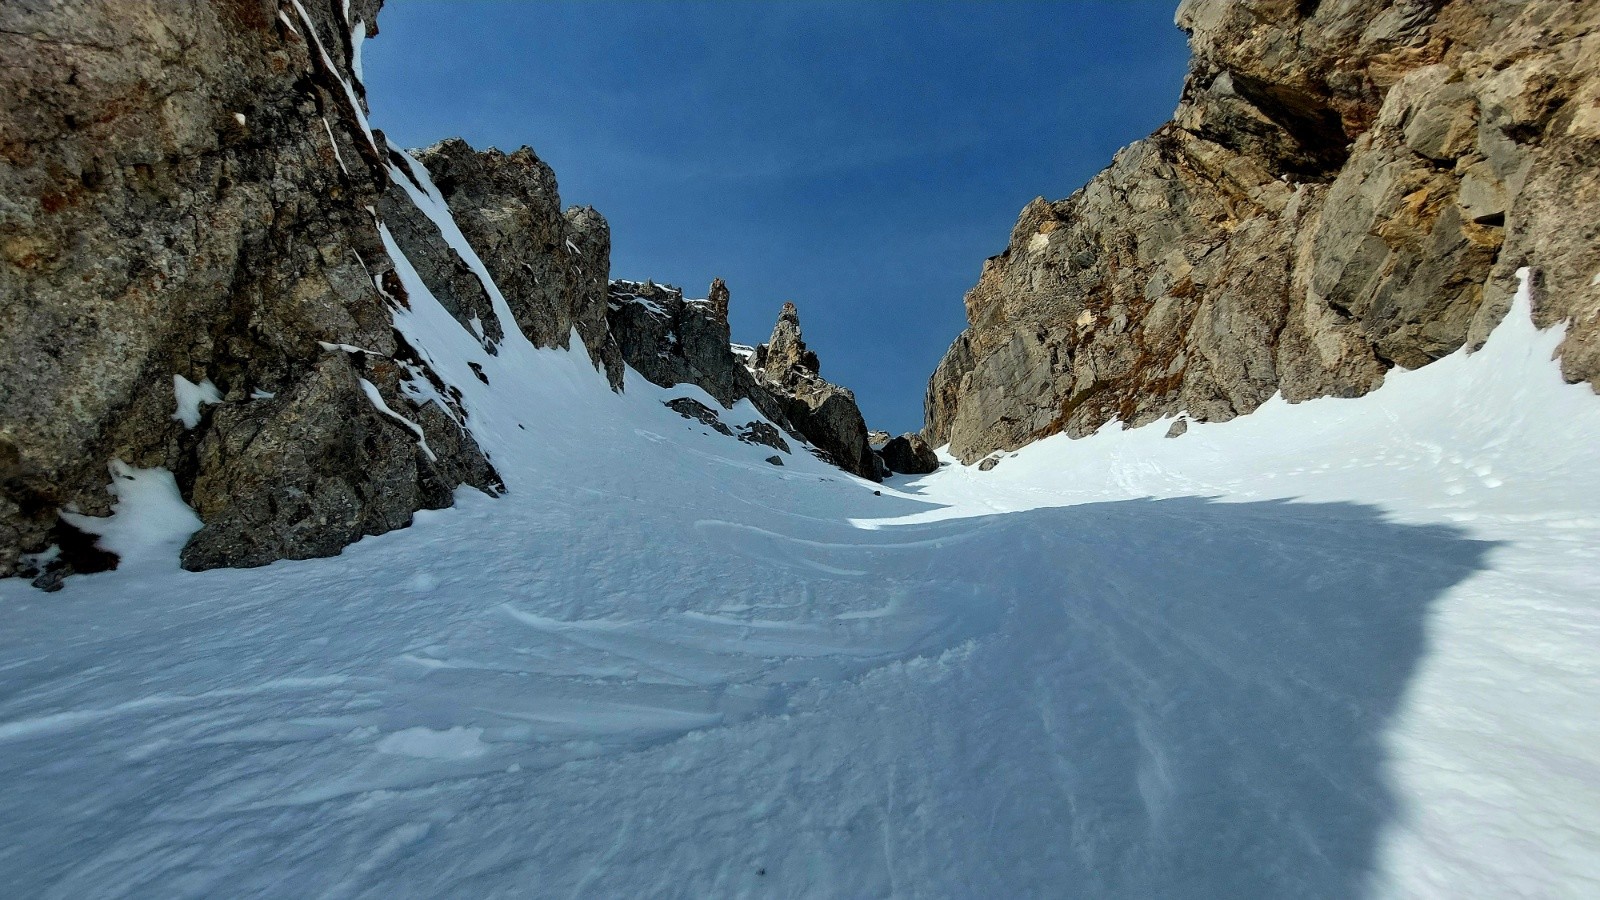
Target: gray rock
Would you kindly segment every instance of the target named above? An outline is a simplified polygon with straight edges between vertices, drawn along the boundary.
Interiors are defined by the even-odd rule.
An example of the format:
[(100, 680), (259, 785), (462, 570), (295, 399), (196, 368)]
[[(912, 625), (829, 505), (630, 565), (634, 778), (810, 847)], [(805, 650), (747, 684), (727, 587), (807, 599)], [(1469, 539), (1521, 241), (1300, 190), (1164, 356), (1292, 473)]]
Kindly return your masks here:
[[(194, 570), (228, 566), (259, 566), (283, 558), (296, 559), (333, 555), (358, 538), (407, 526), (415, 509), (449, 507), (455, 486), (466, 481), (487, 489), (499, 481), (481, 455), (419, 439), (418, 432), (377, 409), (357, 380), (364, 377), (373, 383), (396, 376), (392, 365), (337, 351), (328, 353), (296, 385), (272, 398), (223, 404), (208, 413), (212, 422), (198, 448), (198, 469), (189, 500), (205, 524), (182, 551), (183, 567)], [(398, 390), (390, 389), (383, 398), (392, 410), (404, 409)], [(461, 433), (452, 428), (433, 430), (438, 438)], [(467, 470), (456, 468), (461, 460), (470, 461)]]
[(1173, 422), (1164, 436), (1167, 438), (1172, 439), (1180, 437), (1187, 433), (1188, 427), (1188, 419), (1180, 417)]
[(870, 446), (866, 425), (851, 391), (820, 378), (817, 355), (805, 345), (794, 303), (785, 303), (769, 341), (756, 347), (752, 362), (760, 386), (776, 399), (792, 429), (842, 469), (872, 480), (881, 480), (880, 461)]
[(688, 398), (678, 398), (665, 402), (666, 406), (685, 418), (697, 421), (726, 436), (733, 437), (735, 433), (721, 419), (716, 412), (698, 401)]
[(450, 139), (416, 153), (449, 206), (454, 219), (504, 295), (521, 331), (538, 347), (567, 347), (575, 329), (597, 366), (606, 372), (614, 387), (621, 387), (623, 356), (609, 332), (607, 317), (610, 236), (607, 221), (591, 207), (571, 207), (563, 213), (554, 172), (526, 145), (509, 155), (495, 149), (478, 152), (459, 139)]
[[(436, 503), (458, 483), (493, 484), (488, 464), (444, 410), (419, 410), (395, 390), (396, 377), (367, 372), (393, 409), (419, 424), (438, 458), (419, 463), (416, 445), (356, 394), (319, 341), (369, 349), (375, 365), (408, 352), (395, 339), (388, 302), (373, 280), (399, 287), (368, 208), (388, 207), (383, 136), (368, 137), (341, 81), (352, 82), (350, 26), (341, 3), (307, 2), (281, 19), (271, 5), (160, 4), (137, 6), (95, 0), (72, 4), (0, 4), (0, 128), (10, 149), (0, 154), (0, 511), (0, 576), (20, 570), (25, 557), (61, 540), (56, 511), (70, 504), (93, 516), (108, 513), (107, 461), (168, 468), (207, 524), (184, 559), (193, 566), (329, 553), (356, 537), (404, 524), (413, 509)], [(190, 430), (174, 419), (173, 376), (216, 384), (223, 399)], [(450, 260), (440, 259), (433, 274), (463, 311), (483, 303)], [(283, 442), (244, 449), (235, 435), (297, 433), (328, 454), (315, 460)], [(375, 33), (376, 1), (358, 0), (348, 14)], [(284, 398), (266, 407), (248, 399), (259, 390)], [(350, 450), (354, 434), (374, 439), (371, 449)], [(242, 535), (245, 521), (261, 527), (257, 536)]]
[(685, 300), (679, 288), (649, 282), (611, 281), (609, 290), (608, 325), (624, 360), (650, 382), (664, 387), (685, 383), (698, 385), (725, 407), (751, 395), (755, 380), (730, 348), (726, 287), (718, 279), (711, 287), (720, 300)]
[(890, 471), (905, 474), (927, 474), (937, 470), (939, 463), (935, 452), (919, 434), (907, 433), (886, 442), (881, 451), (881, 458)]
[[(666, 387), (687, 382), (701, 387), (726, 408), (745, 398), (778, 427), (812, 444), (829, 461), (853, 473), (876, 480), (882, 476), (866, 438), (865, 424), (851, 392), (819, 378), (817, 356), (804, 345), (794, 304), (786, 304), (769, 342), (754, 348), (748, 361), (731, 348), (727, 318), (730, 293), (721, 279), (713, 281), (707, 300), (685, 300), (680, 289), (651, 282), (612, 281), (609, 304), (610, 328), (626, 362), (652, 383)], [(790, 452), (777, 431), (752, 422), (738, 437)]]
[(737, 436), (739, 440), (746, 443), (762, 445), (788, 453), (792, 452), (788, 443), (784, 440), (780, 431), (766, 422), (757, 421), (748, 423), (737, 428)]

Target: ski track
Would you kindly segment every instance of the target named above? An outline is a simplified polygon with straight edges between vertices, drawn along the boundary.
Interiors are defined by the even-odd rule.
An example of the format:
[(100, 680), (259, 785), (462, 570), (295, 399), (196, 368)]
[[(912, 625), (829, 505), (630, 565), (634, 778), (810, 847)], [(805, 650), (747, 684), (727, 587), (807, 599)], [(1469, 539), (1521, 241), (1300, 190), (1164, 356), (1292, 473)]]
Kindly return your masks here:
[(535, 351), (509, 338), (493, 358), (464, 331), (447, 350), (496, 366), (494, 383), (537, 385), (506, 398), (462, 381), (469, 417), (508, 481), (503, 499), (463, 490), (454, 509), (418, 513), (413, 528), (363, 540), (337, 557), (239, 571), (177, 572), (175, 543), (108, 574), (76, 577), (54, 596), (0, 581), (0, 866), (12, 897), (339, 896), (1228, 896), (1600, 896), (1600, 404), (1585, 388), (1562, 385), (1548, 356), (1559, 334), (1533, 332), (1523, 302), (1483, 351), (1404, 374), (1369, 398), (1284, 405), (1164, 441), (1165, 424), (1031, 445), (987, 473), (955, 466), (876, 489), (797, 452), (781, 467), (662, 408), (663, 393), (630, 374), (625, 394), (611, 394), (582, 351)]

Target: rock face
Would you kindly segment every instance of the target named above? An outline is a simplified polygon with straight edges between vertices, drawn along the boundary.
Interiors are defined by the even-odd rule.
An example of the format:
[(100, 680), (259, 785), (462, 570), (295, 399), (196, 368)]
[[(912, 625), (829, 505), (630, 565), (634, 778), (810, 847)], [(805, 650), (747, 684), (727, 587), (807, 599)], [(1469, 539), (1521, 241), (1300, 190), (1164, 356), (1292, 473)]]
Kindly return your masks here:
[[(447, 504), (455, 484), (495, 485), (492, 468), (446, 415), (421, 412), (401, 394), (390, 310), (377, 284), (393, 271), (369, 210), (388, 189), (382, 138), (369, 132), (353, 67), (354, 42), (375, 30), (376, 1), (305, 0), (281, 14), (278, 3), (9, 3), (0, 8), (0, 262), (0, 575), (29, 571), (28, 554), (46, 549), (63, 506), (96, 516), (109, 512), (108, 462), (170, 468), (206, 524), (184, 556), (187, 565), (252, 564), (283, 556), (332, 552), (352, 538), (405, 524), (416, 507)], [(215, 385), (219, 402), (200, 407), (192, 422), (178, 421), (174, 378)], [(421, 435), (376, 408), (373, 395), (410, 419)], [(369, 351), (363, 364), (331, 346), (343, 344)]]
[(926, 474), (936, 471), (939, 466), (939, 461), (933, 449), (920, 434), (908, 433), (887, 441), (881, 451), (881, 456), (888, 469), (894, 472), (904, 474)]
[(1600, 387), (1600, 136), (1600, 3), (1595, 0), (1184, 0), (1177, 13), (1195, 56), (1174, 121), (1116, 155), (1112, 165), (1066, 201), (1035, 200), (1024, 209), (1005, 252), (989, 260), (966, 300), (969, 327), (954, 343), (928, 384), (925, 436), (966, 462), (1058, 432), (1085, 436), (1113, 419), (1135, 426), (1178, 412), (1211, 422), (1250, 412), (1277, 391), (1292, 401), (1372, 391), (1392, 366), (1417, 367), (1484, 338), (1507, 307), (1520, 266), (1536, 270), (1535, 316), (1541, 325), (1572, 322), (1560, 355), (1566, 378)]
[[(746, 398), (768, 419), (810, 443), (840, 468), (876, 481), (881, 477), (877, 457), (868, 445), (866, 426), (851, 392), (820, 379), (816, 354), (804, 346), (794, 305), (786, 303), (770, 341), (746, 352), (731, 345), (728, 318), (730, 293), (720, 278), (713, 282), (706, 300), (685, 300), (679, 289), (650, 282), (612, 281), (609, 308), (610, 328), (626, 363), (652, 382), (665, 387), (685, 383), (698, 385), (725, 407)], [(771, 440), (755, 440), (775, 447)]]
[[(107, 514), (110, 463), (168, 468), (204, 524), (183, 551), (183, 565), (195, 569), (333, 554), (355, 539), (406, 525), (416, 509), (447, 506), (459, 484), (497, 492), (500, 479), (472, 437), (458, 389), (440, 379), (395, 327), (394, 312), (411, 303), (383, 231), (441, 304), (492, 353), (513, 326), (542, 346), (565, 346), (575, 332), (614, 385), (622, 384), (621, 354), (606, 323), (609, 228), (591, 208), (561, 210), (553, 174), (530, 150), (478, 152), (451, 140), (409, 158), (367, 125), (356, 44), (375, 31), (376, 0), (133, 5), (94, 0), (74, 4), (12, 3), (0, 11), (0, 326), (0, 575), (37, 574), (50, 587), (71, 571), (115, 565), (57, 513)], [(442, 222), (474, 251), (464, 260)], [(493, 312), (502, 289), (509, 317)]]
[(712, 283), (709, 299), (687, 301), (678, 288), (646, 282), (611, 281), (608, 314), (611, 331), (625, 361), (648, 380), (662, 387), (685, 383), (698, 385), (725, 407), (747, 397), (768, 417), (783, 422), (781, 410), (756, 388), (755, 381), (731, 348), (728, 318), (729, 293), (720, 278)]
[(555, 174), (528, 146), (507, 155), (495, 149), (478, 152), (459, 139), (450, 139), (415, 154), (448, 204), (453, 217), (506, 299), (522, 332), (538, 347), (568, 347), (570, 335), (576, 331), (597, 366), (606, 372), (614, 388), (622, 385), (622, 355), (609, 331), (607, 318), (610, 236), (607, 221), (591, 207), (572, 207), (562, 212)]
[(880, 480), (883, 474), (880, 460), (869, 444), (867, 427), (852, 392), (820, 378), (818, 357), (803, 342), (797, 309), (793, 303), (785, 303), (768, 342), (757, 346), (751, 360), (751, 368), (760, 384), (778, 399), (783, 413), (794, 426), (795, 431), (825, 453), (831, 461), (848, 471), (872, 480)]

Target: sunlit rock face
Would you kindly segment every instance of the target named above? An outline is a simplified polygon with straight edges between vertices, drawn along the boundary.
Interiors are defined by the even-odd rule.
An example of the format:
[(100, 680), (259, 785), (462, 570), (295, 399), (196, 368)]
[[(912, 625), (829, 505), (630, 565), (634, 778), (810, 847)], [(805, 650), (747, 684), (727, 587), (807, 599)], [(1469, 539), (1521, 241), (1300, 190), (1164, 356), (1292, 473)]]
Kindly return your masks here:
[(1004, 252), (988, 260), (966, 301), (969, 326), (951, 347), (927, 388), (925, 436), (966, 462), (1058, 432), (1080, 437), (1115, 419), (1134, 426), (1183, 411), (1203, 422), (1247, 414), (1278, 391), (1290, 399), (1360, 395), (1378, 386), (1392, 367), (1416, 368), (1482, 339), (1507, 308), (1520, 265), (1538, 271), (1535, 313), (1539, 323), (1573, 322), (1560, 353), (1566, 378), (1600, 387), (1600, 176), (1600, 4), (1589, 0), (1466, 0), (1394, 3), (1377, 0), (1185, 0), (1176, 14), (1195, 54), (1174, 120), (1118, 154), (1111, 165), (1065, 201), (1035, 200), (1024, 209)]
[[(493, 473), (469, 437), (441, 410), (417, 410), (399, 388), (407, 376), (382, 283), (393, 271), (371, 211), (388, 188), (384, 140), (366, 125), (357, 63), (359, 40), (376, 30), (377, 1), (303, 0), (299, 3), (21, 3), (0, 8), (0, 196), (0, 506), (0, 576), (28, 569), (27, 555), (60, 543), (62, 507), (106, 514), (110, 461), (168, 469), (207, 524), (209, 549), (185, 556), (196, 567), (329, 552), (351, 539), (404, 524), (416, 508), (446, 504), (456, 484), (492, 485)], [(254, 434), (317, 434), (326, 453), (270, 454)], [(433, 454), (424, 453), (416, 434), (376, 406), (363, 384), (428, 437)], [(207, 401), (185, 410), (181, 384), (206, 385)], [(249, 456), (249, 477), (236, 469)]]

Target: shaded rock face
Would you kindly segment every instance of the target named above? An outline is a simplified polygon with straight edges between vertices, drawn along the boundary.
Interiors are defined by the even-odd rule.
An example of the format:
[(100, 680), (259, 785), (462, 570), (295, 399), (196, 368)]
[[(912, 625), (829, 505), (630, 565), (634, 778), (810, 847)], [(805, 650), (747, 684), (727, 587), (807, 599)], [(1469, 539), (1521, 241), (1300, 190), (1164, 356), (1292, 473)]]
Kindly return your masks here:
[(1113, 419), (1135, 426), (1179, 412), (1211, 422), (1250, 412), (1280, 390), (1289, 400), (1358, 395), (1377, 387), (1392, 366), (1417, 367), (1483, 339), (1508, 306), (1518, 267), (1534, 266), (1539, 276), (1535, 315), (1541, 325), (1571, 320), (1561, 357), (1567, 379), (1600, 385), (1600, 171), (1600, 2), (1589, 0), (1449, 0), (1445, 2), (1186, 0), (1177, 13), (1195, 55), (1174, 121), (1119, 153), (1108, 168), (1066, 201), (1035, 200), (1024, 209), (1004, 253), (989, 260), (966, 301), (969, 324), (929, 380), (924, 434), (965, 462), (1057, 432), (1085, 436)]
[[(169, 468), (205, 523), (183, 555), (191, 569), (335, 552), (349, 540), (406, 524), (416, 508), (447, 505), (454, 485), (495, 486), (493, 471), (448, 409), (416, 407), (401, 390), (402, 378), (427, 377), (393, 334), (390, 304), (404, 299), (377, 286), (395, 278), (368, 207), (378, 208), (389, 189), (383, 138), (368, 132), (351, 63), (356, 32), (374, 33), (378, 2), (302, 0), (304, 11), (272, 2), (135, 4), (103, 2), (7, 3), (0, 10), (0, 225), (0, 575), (27, 572), (26, 555), (46, 549), (60, 509), (70, 505), (92, 516), (109, 513), (108, 462)], [(174, 376), (215, 385), (220, 402), (200, 406), (192, 424), (177, 420)], [(411, 425), (378, 411), (374, 396)], [(359, 363), (335, 344), (363, 349)]]
[(885, 465), (890, 471), (903, 474), (926, 474), (936, 471), (939, 466), (939, 461), (933, 449), (920, 434), (908, 433), (887, 441), (880, 452)]
[(591, 207), (573, 207), (562, 212), (555, 173), (526, 146), (508, 155), (494, 149), (478, 152), (459, 139), (450, 139), (415, 154), (448, 204), (456, 223), (503, 293), (521, 331), (537, 346), (566, 348), (575, 329), (597, 367), (605, 371), (614, 388), (622, 385), (622, 354), (608, 331), (607, 315), (610, 237), (607, 221)]
[(867, 428), (852, 391), (822, 379), (819, 374), (820, 365), (816, 354), (807, 348), (803, 340), (797, 310), (793, 303), (785, 303), (769, 340), (755, 348), (750, 365), (760, 385), (774, 396), (794, 430), (826, 455), (827, 459), (845, 470), (874, 481), (882, 478), (880, 460), (869, 444)]
[[(610, 328), (626, 363), (651, 382), (666, 387), (684, 383), (698, 385), (725, 407), (747, 398), (767, 419), (811, 444), (829, 461), (861, 477), (878, 480), (881, 476), (876, 456), (868, 444), (866, 426), (851, 392), (820, 379), (817, 355), (804, 346), (795, 305), (786, 303), (769, 342), (753, 348), (731, 345), (728, 318), (730, 293), (721, 279), (716, 279), (705, 300), (685, 300), (680, 289), (648, 282), (612, 281), (609, 308)], [(740, 434), (740, 438), (777, 447), (777, 443)]]
[(756, 388), (755, 380), (731, 348), (728, 315), (729, 292), (720, 278), (713, 282), (707, 300), (684, 299), (681, 289), (651, 282), (613, 281), (610, 285), (608, 316), (610, 330), (625, 362), (651, 382), (664, 387), (685, 383), (700, 386), (725, 407), (748, 397), (763, 414), (781, 423), (785, 421), (778, 406)]

